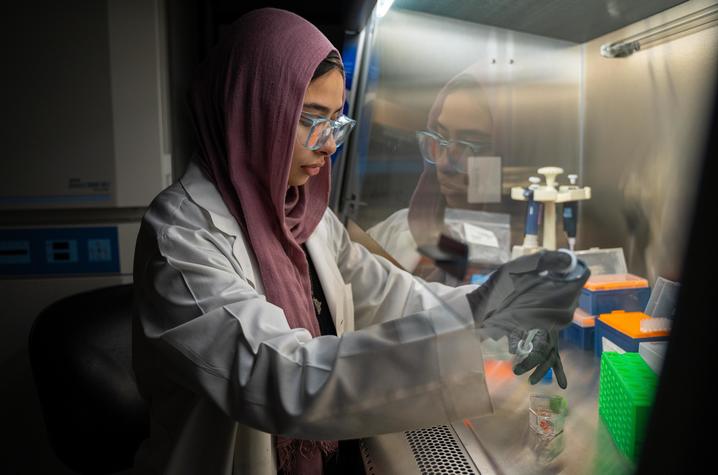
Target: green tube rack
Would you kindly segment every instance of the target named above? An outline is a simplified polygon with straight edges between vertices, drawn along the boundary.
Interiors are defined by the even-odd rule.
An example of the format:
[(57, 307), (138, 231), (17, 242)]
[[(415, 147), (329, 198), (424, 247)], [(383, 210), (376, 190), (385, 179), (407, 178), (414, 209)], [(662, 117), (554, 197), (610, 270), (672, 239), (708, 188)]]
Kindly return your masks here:
[(625, 353), (603, 352), (601, 359), (599, 398), (598, 403), (600, 416), (605, 424), (618, 449), (628, 458), (637, 463), (657, 385), (658, 378), (638, 353)]

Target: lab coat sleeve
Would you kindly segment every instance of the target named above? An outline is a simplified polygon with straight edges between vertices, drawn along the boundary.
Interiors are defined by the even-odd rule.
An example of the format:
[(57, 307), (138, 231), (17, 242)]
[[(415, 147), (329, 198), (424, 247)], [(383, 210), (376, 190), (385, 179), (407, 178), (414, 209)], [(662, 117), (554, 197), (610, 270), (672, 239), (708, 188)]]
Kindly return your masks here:
[(290, 329), (282, 310), (257, 293), (223, 251), (232, 245), (221, 241), (230, 237), (177, 224), (156, 229), (145, 223), (140, 231), (141, 253), (135, 264), (137, 311), (142, 346), (149, 348), (148, 361), (176, 383), (206, 397), (233, 419), (262, 431), (298, 438), (319, 439), (344, 439), (427, 426), (491, 412), (491, 404), (483, 376), (481, 353), (473, 319), (469, 317), (468, 304), (463, 296), (450, 304), (456, 307), (453, 313), (437, 308), (342, 335), (312, 338), (305, 329)]
[(366, 230), (367, 233), (384, 248), (384, 250), (400, 263), (402, 267), (410, 272), (416, 268), (421, 259), (421, 256), (417, 249), (417, 244), (413, 237), (408, 225), (408, 209), (404, 208), (397, 211), (389, 217)]
[(337, 263), (345, 282), (351, 285), (353, 294), (355, 327), (357, 329), (444, 305), (444, 302), (458, 300), (477, 287), (473, 285), (453, 287), (438, 283), (429, 283), (398, 268), (387, 260), (370, 252), (362, 245), (351, 241), (343, 225), (331, 211), (327, 210), (325, 218), (329, 234), (327, 241), (331, 244), (336, 255)]

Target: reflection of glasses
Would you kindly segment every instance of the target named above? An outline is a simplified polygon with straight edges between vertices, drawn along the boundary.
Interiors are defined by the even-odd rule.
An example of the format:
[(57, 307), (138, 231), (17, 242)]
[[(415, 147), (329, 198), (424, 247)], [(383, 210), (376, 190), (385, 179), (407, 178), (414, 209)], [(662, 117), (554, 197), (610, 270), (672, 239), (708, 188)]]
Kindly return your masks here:
[(302, 112), (300, 118), (300, 123), (303, 129), (307, 130), (305, 139), (302, 129), (298, 133), (298, 137), (303, 146), (310, 150), (317, 150), (324, 146), (331, 135), (337, 147), (343, 144), (357, 122), (344, 115), (341, 116), (335, 120)]
[(480, 155), (482, 153), (488, 153), (492, 148), (491, 142), (473, 142), (457, 140), (447, 140), (437, 133), (429, 130), (416, 132), (420, 150), (423, 158), (426, 162), (435, 165), (438, 159), (445, 153), (449, 164), (457, 171), (463, 173), (467, 172), (467, 161), (468, 157)]

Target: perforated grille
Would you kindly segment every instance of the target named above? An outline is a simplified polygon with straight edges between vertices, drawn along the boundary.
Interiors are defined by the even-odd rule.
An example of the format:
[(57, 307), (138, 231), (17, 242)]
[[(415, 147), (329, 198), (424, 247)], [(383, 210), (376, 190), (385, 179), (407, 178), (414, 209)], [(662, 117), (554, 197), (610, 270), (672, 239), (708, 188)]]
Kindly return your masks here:
[(462, 474), (471, 475), (478, 473), (467, 459), (465, 454), (448, 426), (436, 426), (429, 428), (405, 432), (407, 439), (421, 474), (426, 475)]
[(361, 454), (364, 462), (365, 473), (368, 475), (376, 475), (376, 473), (373, 461), (370, 456), (369, 452), (363, 440), (360, 443)]

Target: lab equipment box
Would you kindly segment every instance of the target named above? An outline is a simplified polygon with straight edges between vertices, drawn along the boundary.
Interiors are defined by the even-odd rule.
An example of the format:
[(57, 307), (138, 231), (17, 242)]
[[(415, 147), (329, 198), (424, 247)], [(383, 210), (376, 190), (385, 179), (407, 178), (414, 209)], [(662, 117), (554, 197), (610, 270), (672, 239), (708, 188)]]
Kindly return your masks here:
[(640, 449), (643, 442), (657, 385), (658, 379), (656, 375), (643, 360), (638, 353), (627, 353), (623, 354), (608, 352), (601, 357), (598, 406), (599, 414), (618, 449), (627, 457), (635, 462), (640, 454)]
[(639, 344), (639, 353), (644, 360), (655, 373), (659, 374), (662, 368), (663, 363), (668, 344), (668, 342), (660, 341), (658, 342), (644, 342)]
[[(596, 355), (600, 356), (604, 351), (633, 352), (638, 352), (640, 344), (645, 342), (668, 341), (669, 331), (661, 331), (641, 332), (641, 320), (653, 318), (641, 312), (633, 312), (615, 311), (609, 314), (604, 314), (596, 319), (594, 347)], [(611, 348), (605, 348), (609, 344)]]
[(595, 331), (595, 317), (587, 314), (584, 310), (577, 308), (574, 314), (574, 319), (568, 327), (561, 331), (561, 336), (565, 341), (578, 347), (584, 350), (590, 351), (594, 349)]
[(573, 322), (568, 327), (563, 330), (563, 337), (567, 342), (587, 351), (593, 350), (595, 337), (595, 328), (591, 327), (582, 327)]
[(622, 310), (630, 312), (644, 311), (650, 296), (650, 288), (647, 280), (631, 274), (608, 274), (590, 277), (582, 290), (579, 300), (579, 306), (590, 315), (597, 315), (609, 313), (615, 310)]
[(575, 253), (576, 257), (581, 260), (589, 267), (591, 274), (595, 276), (609, 274), (623, 274), (627, 273), (627, 267), (624, 254), (622, 248), (613, 248), (605, 249), (593, 248), (588, 250), (576, 251)]

